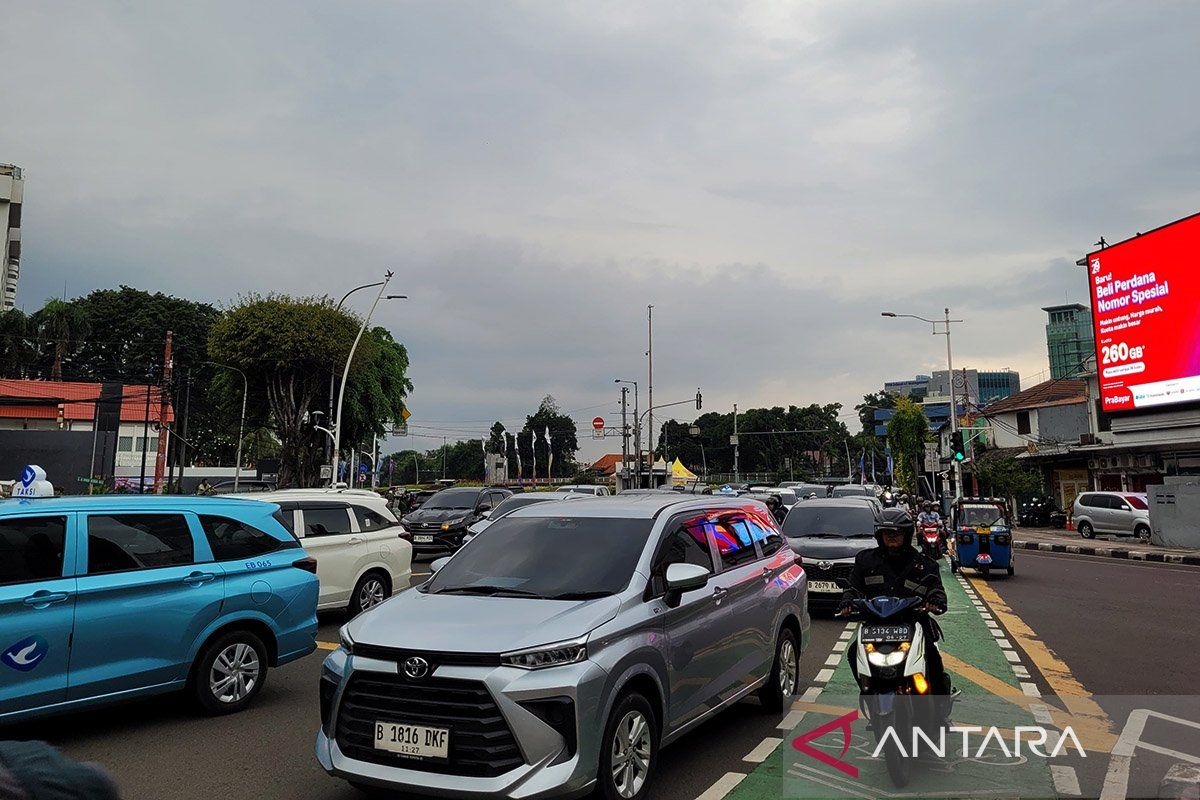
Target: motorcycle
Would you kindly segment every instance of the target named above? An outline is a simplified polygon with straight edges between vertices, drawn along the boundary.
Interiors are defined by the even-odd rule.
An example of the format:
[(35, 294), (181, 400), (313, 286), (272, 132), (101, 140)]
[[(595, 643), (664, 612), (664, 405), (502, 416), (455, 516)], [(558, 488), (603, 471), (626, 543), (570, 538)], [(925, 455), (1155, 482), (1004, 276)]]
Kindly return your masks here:
[(948, 725), (955, 695), (946, 676), (942, 694), (926, 679), (926, 647), (937, 647), (934, 642), (927, 642), (923, 627), (919, 622), (925, 601), (918, 597), (878, 597), (852, 600), (852, 609), (864, 615), (856, 639), (855, 676), (860, 688), (860, 710), (869, 722), (877, 744), (882, 748), (890, 778), (897, 787), (904, 787), (910, 780), (913, 761), (904, 750), (914, 739), (914, 728), (920, 728), (930, 741), (938, 741), (940, 729)]
[(940, 559), (944, 553), (944, 546), (941, 525), (937, 523), (922, 523), (919, 527), (921, 552), (926, 556), (936, 561)]

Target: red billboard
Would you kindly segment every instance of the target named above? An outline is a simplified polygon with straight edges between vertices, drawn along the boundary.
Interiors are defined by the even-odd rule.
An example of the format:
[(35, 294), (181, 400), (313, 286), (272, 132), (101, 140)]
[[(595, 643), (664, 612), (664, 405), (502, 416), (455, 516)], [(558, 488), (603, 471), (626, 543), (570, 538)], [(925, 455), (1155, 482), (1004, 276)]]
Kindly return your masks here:
[(1087, 269), (1092, 301), (1099, 385), (1104, 411), (1115, 412), (1200, 401), (1200, 213), (1090, 254)]

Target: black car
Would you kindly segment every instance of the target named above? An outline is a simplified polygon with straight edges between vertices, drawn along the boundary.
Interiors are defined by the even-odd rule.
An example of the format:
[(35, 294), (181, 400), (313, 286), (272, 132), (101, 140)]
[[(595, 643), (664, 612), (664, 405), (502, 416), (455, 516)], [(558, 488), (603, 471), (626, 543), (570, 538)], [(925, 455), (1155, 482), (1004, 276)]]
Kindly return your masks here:
[(810, 608), (832, 610), (838, 606), (857, 553), (876, 546), (875, 527), (880, 520), (879, 513), (873, 504), (854, 499), (816, 498), (796, 504), (785, 518), (782, 528), (792, 550), (801, 555), (808, 578), (808, 600)]
[(479, 487), (455, 487), (442, 490), (431, 496), (417, 509), (405, 515), (401, 521), (411, 539), (414, 557), (435, 557), (453, 554), (461, 546), (468, 527), (486, 517), (496, 505), (513, 494), (506, 489)]

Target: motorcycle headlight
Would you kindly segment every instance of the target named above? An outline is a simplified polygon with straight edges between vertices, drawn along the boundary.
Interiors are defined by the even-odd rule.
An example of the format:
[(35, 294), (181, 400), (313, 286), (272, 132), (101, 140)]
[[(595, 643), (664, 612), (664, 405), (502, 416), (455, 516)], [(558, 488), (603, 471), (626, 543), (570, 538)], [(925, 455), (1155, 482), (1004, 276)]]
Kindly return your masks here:
[(868, 660), (870, 664), (880, 667), (891, 667), (896, 666), (902, 663), (906, 656), (906, 652), (899, 649), (889, 653), (873, 652), (868, 654)]
[(581, 662), (587, 659), (586, 636), (577, 639), (550, 644), (524, 650), (502, 654), (501, 658), (502, 664), (528, 670), (539, 669)]
[(339, 630), (339, 646), (348, 654), (353, 654), (354, 643), (345, 626)]

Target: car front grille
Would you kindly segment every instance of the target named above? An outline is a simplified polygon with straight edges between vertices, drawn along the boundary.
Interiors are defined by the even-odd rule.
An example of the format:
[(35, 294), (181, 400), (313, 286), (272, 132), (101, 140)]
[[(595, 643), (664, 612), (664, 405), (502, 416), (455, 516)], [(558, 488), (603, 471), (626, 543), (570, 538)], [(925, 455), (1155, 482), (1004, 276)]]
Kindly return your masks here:
[[(350, 758), (385, 765), (434, 773), (476, 777), (495, 777), (522, 765), (524, 761), (506, 721), (483, 683), (478, 681), (431, 678), (419, 681), (408, 681), (396, 676), (359, 673), (352, 675), (343, 694), (337, 717), (336, 740), (343, 753)], [(376, 722), (394, 722), (445, 728), (450, 730), (448, 764), (403, 757), (374, 747), (374, 727)]]
[(804, 566), (810, 580), (848, 580), (853, 570), (853, 564), (834, 564), (828, 569), (823, 569), (817, 565), (819, 562), (806, 560)]

